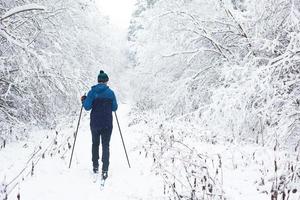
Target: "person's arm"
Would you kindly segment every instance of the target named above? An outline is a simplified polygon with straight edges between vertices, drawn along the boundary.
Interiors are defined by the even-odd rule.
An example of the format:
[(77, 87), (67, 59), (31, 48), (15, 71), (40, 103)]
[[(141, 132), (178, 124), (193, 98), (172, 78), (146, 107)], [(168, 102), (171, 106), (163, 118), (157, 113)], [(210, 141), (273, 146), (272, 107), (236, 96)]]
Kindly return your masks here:
[(88, 111), (89, 110), (91, 110), (93, 101), (94, 99), (94, 94), (92, 90), (91, 89), (88, 93), (88, 94), (84, 101), (83, 100), (83, 105), (84, 109)]
[(116, 111), (118, 108), (118, 106), (114, 92), (112, 92), (112, 98), (113, 96), (112, 101), (112, 111)]

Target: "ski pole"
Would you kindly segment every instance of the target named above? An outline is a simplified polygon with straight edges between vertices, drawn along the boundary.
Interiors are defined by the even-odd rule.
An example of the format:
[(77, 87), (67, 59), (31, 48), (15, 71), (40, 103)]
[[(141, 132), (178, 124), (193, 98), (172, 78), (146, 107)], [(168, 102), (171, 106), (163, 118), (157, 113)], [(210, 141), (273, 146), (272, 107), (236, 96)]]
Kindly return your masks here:
[(131, 168), (129, 160), (126, 149), (125, 145), (121, 131), (121, 130), (118, 119), (116, 112), (114, 112), (115, 114), (116, 119), (118, 126), (119, 130), (123, 145), (127, 160), (129, 167), (130, 168)]
[(72, 159), (75, 146), (77, 135), (78, 131), (81, 118), (83, 107), (83, 106), (82, 104), (79, 117), (77, 126), (76, 131), (74, 137), (74, 141), (72, 151), (70, 160), (69, 165), (69, 169), (71, 167)]

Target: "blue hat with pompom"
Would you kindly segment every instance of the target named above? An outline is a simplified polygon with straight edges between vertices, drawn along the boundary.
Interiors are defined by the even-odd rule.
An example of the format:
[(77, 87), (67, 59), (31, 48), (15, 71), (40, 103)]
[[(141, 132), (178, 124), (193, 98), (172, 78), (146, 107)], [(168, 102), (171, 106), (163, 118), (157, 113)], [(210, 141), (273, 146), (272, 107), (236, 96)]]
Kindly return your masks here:
[(107, 74), (102, 70), (100, 70), (100, 72), (98, 76), (98, 82), (108, 82), (109, 78)]

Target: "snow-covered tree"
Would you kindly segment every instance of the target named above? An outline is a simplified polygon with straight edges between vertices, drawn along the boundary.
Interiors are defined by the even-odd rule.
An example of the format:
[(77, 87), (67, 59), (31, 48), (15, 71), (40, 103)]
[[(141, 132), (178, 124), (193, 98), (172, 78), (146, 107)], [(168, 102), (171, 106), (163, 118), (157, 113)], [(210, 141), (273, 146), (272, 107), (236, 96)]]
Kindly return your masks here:
[(0, 106), (1, 132), (0, 136), (4, 139), (16, 135), (23, 137), (16, 132), (24, 132), (28, 124), (41, 125), (54, 128), (59, 121), (59, 115), (74, 115), (80, 106), (79, 96), (88, 90), (88, 85), (96, 82), (97, 74), (101, 68), (116, 74), (121, 67), (114, 58), (117, 54), (116, 50), (120, 45), (116, 36), (111, 37), (112, 28), (107, 19), (99, 14), (94, 1), (85, 0), (67, 1), (50, 1), (42, 0), (30, 1), (11, 0), (0, 2), (0, 53)]
[[(294, 148), (299, 146), (299, 95), (300, 90), (299, 45), (299, 31), (300, 9), (299, 2), (293, 0), (235, 1), (227, 0), (157, 1), (153, 7), (145, 9), (138, 19), (138, 28), (132, 41), (134, 61), (132, 72), (136, 74), (134, 98), (136, 102), (137, 111), (143, 116), (155, 112), (160, 113), (160, 120), (173, 122), (178, 124), (182, 123), (195, 133), (188, 131), (174, 134), (175, 138), (185, 144), (190, 144), (190, 137), (196, 140), (223, 138), (230, 142), (249, 141), (264, 145), (271, 145), (280, 144), (279, 147), (290, 147)], [(154, 149), (167, 148), (161, 139), (152, 144)], [(170, 129), (164, 129), (162, 135), (170, 135)], [(203, 129), (207, 130), (204, 136), (198, 133)]]
[[(136, 66), (133, 70), (138, 73), (136, 92), (137, 105), (143, 109), (158, 109), (170, 116), (176, 116), (194, 112), (198, 112), (200, 117), (203, 113), (208, 113), (203, 119), (205, 124), (216, 127), (212, 124), (225, 125), (220, 130), (224, 128), (231, 130), (232, 134), (249, 134), (260, 126), (260, 131), (269, 125), (274, 124), (276, 120), (267, 121), (268, 116), (278, 116), (274, 112), (279, 109), (281, 116), (284, 111), (269, 101), (277, 101), (288, 107), (289, 112), (295, 104), (293, 111), (297, 109), (297, 102), (299, 74), (297, 64), (298, 60), (299, 20), (299, 7), (297, 1), (262, 1), (258, 9), (258, 2), (252, 1), (204, 1), (159, 1), (151, 8), (144, 12), (141, 22), (142, 29), (136, 32), (136, 40), (132, 43), (136, 51), (135, 56)], [(270, 108), (270, 104), (276, 107), (273, 112)], [(242, 5), (244, 9), (237, 9), (238, 5)], [(238, 126), (243, 127), (244, 130), (238, 130)], [(256, 102), (255, 106), (248, 105)], [(218, 124), (216, 119), (223, 122)], [(256, 106), (260, 107), (260, 112)]]

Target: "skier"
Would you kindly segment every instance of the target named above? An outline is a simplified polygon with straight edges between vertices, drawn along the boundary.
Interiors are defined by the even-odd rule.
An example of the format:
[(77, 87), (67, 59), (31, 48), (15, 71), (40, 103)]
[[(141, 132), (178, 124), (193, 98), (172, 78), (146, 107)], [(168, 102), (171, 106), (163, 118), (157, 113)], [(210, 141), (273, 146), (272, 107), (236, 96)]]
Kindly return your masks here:
[(82, 96), (81, 99), (83, 106), (86, 110), (91, 110), (90, 117), (90, 127), (92, 135), (92, 153), (93, 171), (96, 175), (98, 173), (99, 165), (98, 161), (99, 159), (99, 152), (100, 138), (101, 136), (102, 152), (102, 179), (104, 180), (108, 177), (109, 157), (109, 145), (113, 127), (112, 112), (117, 110), (118, 106), (114, 92), (106, 85), (109, 80), (108, 76), (102, 69), (98, 76), (98, 84), (93, 86), (92, 87), (87, 96)]

